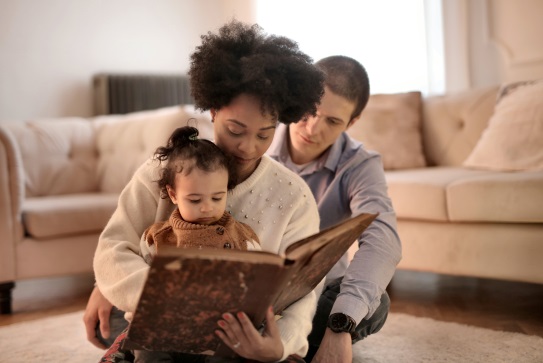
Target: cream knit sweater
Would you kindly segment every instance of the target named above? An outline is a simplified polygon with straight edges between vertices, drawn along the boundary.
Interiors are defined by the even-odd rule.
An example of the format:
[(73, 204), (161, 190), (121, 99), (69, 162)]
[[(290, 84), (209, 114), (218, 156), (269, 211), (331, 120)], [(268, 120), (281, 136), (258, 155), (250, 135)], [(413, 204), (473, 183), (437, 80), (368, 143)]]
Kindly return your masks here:
[[(138, 169), (120, 196), (117, 208), (100, 237), (94, 259), (94, 268), (97, 285), (105, 297), (114, 305), (124, 311), (131, 312), (135, 310), (149, 267), (140, 254), (140, 239), (145, 229), (155, 222), (167, 220), (175, 207), (168, 199), (161, 199), (157, 183), (159, 167), (156, 161), (149, 160)], [(319, 216), (317, 206), (310, 189), (300, 177), (265, 155), (252, 175), (228, 194), (227, 209), (234, 218), (247, 224), (253, 229), (260, 239), (262, 250), (282, 254), (290, 244), (319, 231)], [(307, 339), (322, 284), (317, 289), (286, 309), (278, 323), (284, 348), (284, 359), (291, 354), (305, 355), (308, 347)]]

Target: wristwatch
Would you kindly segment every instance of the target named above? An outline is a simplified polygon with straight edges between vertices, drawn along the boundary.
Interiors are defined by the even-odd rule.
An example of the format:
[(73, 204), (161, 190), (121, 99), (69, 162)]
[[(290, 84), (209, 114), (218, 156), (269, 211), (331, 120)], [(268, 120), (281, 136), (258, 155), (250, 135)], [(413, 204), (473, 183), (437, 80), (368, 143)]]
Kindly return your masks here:
[(345, 332), (350, 333), (352, 337), (355, 330), (356, 324), (355, 320), (349, 316), (345, 314), (341, 313), (334, 313), (329, 316), (327, 325), (332, 331), (336, 333)]

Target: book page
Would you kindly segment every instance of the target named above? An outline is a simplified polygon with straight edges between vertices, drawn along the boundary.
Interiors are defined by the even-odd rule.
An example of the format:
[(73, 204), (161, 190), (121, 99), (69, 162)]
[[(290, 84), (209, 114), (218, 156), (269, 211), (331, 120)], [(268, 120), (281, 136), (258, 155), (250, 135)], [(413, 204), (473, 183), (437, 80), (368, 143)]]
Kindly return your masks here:
[(286, 251), (286, 255), (289, 261), (292, 261), (291, 274), (289, 280), (274, 304), (274, 306), (278, 311), (282, 311), (286, 307), (307, 294), (314, 289), (355, 241), (377, 216), (377, 214), (362, 214), (358, 216), (322, 231), (315, 235), (290, 246)]

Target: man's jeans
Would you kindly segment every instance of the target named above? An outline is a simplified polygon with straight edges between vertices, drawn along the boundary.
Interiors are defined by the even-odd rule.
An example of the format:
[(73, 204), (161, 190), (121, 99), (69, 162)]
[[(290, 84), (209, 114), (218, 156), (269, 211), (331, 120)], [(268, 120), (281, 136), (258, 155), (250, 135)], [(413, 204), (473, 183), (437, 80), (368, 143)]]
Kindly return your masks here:
[[(340, 285), (343, 278), (338, 278), (326, 286), (319, 299), (316, 313), (313, 320), (313, 328), (308, 338), (309, 342), (309, 351), (305, 358), (306, 362), (310, 362), (317, 351), (324, 335), (327, 325), (328, 318), (334, 303), (340, 291)], [(381, 297), (379, 306), (372, 316), (368, 319), (363, 319), (357, 326), (355, 330), (355, 337), (352, 341), (353, 344), (371, 334), (378, 332), (384, 324), (387, 318), (390, 306), (390, 299), (386, 291)]]

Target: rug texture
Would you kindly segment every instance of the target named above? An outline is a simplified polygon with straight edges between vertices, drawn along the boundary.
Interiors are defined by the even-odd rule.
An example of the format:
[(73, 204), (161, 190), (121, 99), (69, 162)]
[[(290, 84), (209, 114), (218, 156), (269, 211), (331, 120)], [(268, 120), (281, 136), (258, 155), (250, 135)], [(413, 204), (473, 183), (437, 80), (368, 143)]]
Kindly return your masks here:
[[(543, 338), (515, 333), (500, 332), (453, 323), (441, 322), (426, 318), (420, 318), (402, 314), (390, 314), (387, 322), (380, 332), (356, 344), (354, 348), (354, 363), (399, 362), (490, 362), (494, 363), (505, 362), (531, 363), (543, 362)], [(0, 328), (0, 363), (38, 362), (45, 363), (70, 361), (86, 363), (98, 362), (103, 352), (86, 341), (85, 332), (82, 320), (83, 311), (59, 316), (7, 326)]]

